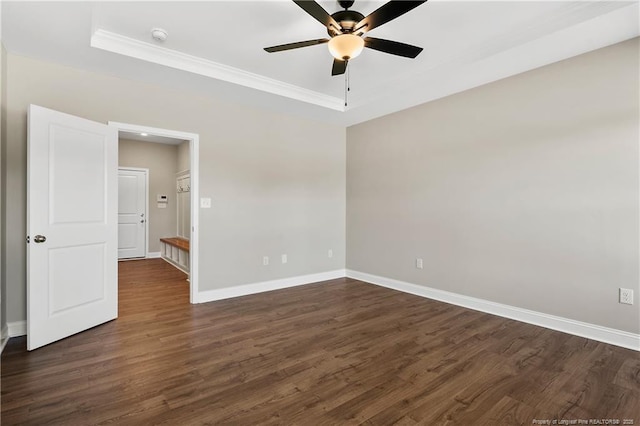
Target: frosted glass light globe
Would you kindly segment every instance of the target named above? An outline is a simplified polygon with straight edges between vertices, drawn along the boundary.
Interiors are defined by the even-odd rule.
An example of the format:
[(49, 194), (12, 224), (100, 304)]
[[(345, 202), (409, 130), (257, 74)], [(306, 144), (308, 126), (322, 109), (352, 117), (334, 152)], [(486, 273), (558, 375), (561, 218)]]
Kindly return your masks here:
[(362, 51), (364, 47), (364, 40), (359, 36), (352, 34), (343, 34), (334, 37), (329, 41), (328, 46), (330, 52), (334, 58), (341, 60), (348, 60), (357, 57)]

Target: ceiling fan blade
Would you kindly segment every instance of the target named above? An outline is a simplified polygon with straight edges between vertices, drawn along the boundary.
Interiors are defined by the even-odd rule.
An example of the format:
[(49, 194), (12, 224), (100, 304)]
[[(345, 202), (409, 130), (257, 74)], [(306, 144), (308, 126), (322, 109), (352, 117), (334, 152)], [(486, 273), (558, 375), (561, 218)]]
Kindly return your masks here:
[(362, 29), (363, 31), (367, 32), (400, 16), (426, 2), (426, 0), (420, 1), (394, 1), (392, 0), (380, 7), (356, 24), (354, 32), (357, 32)]
[(364, 37), (365, 47), (391, 54), (410, 58), (414, 58), (422, 52), (423, 48), (399, 42), (389, 40), (370, 37)]
[(306, 12), (318, 21), (328, 28), (332, 25), (336, 30), (340, 31), (340, 26), (330, 14), (315, 1), (311, 0), (294, 0), (294, 2)]
[(347, 67), (348, 61), (338, 60), (340, 59), (334, 59), (332, 69), (332, 76), (340, 75), (345, 73)]
[(311, 40), (291, 43), (280, 45), (268, 47), (264, 48), (264, 50), (270, 53), (278, 52), (288, 50), (300, 48), (320, 44), (327, 43), (330, 39), (314, 39), (316, 40)]

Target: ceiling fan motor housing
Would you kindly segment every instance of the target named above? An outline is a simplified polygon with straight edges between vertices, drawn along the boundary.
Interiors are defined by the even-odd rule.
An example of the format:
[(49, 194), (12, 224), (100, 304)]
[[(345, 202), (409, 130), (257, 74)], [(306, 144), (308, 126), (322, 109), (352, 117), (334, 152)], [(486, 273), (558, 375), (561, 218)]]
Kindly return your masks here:
[[(348, 33), (352, 32), (354, 28), (357, 23), (364, 19), (364, 15), (356, 11), (348, 10), (343, 10), (332, 14), (331, 17), (340, 25), (342, 29), (342, 33)], [(333, 36), (341, 34), (337, 32), (330, 26), (328, 29), (329, 36)]]

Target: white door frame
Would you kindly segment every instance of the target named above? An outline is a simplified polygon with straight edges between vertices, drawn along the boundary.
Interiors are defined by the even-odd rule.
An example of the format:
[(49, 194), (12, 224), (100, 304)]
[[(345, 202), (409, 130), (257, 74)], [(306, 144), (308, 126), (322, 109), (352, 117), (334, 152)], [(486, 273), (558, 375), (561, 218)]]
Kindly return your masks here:
[(197, 301), (199, 276), (198, 271), (199, 243), (199, 134), (164, 129), (124, 123), (109, 121), (108, 125), (114, 127), (119, 131), (138, 133), (146, 133), (150, 135), (160, 136), (184, 140), (188, 140), (190, 144), (191, 198), (191, 228), (190, 249), (189, 258), (190, 262), (189, 271), (190, 295), (190, 303), (194, 304)]
[(122, 167), (118, 166), (118, 171), (135, 171), (144, 173), (145, 183), (145, 217), (144, 215), (145, 223), (145, 246), (144, 257), (148, 259), (149, 253), (149, 168), (126, 167)]

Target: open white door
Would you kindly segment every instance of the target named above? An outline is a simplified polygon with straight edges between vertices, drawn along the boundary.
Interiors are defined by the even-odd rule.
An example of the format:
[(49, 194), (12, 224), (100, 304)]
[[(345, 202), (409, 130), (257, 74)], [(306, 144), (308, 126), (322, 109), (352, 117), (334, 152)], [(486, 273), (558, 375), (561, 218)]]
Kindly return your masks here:
[(138, 170), (134, 169), (120, 168), (118, 172), (118, 259), (144, 258), (146, 256), (147, 234), (147, 179), (148, 175), (147, 170)]
[(30, 240), (27, 250), (27, 349), (31, 350), (111, 320), (117, 317), (117, 195), (118, 142), (117, 130), (109, 126), (30, 104), (28, 134), (28, 220), (27, 229)]

